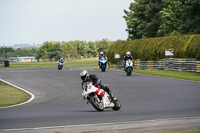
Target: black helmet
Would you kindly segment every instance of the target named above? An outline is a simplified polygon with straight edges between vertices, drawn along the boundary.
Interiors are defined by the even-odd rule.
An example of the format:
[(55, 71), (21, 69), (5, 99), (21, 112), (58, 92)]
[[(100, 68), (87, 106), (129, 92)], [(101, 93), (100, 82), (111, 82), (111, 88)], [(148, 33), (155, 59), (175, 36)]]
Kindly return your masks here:
[(87, 70), (83, 70), (80, 74), (81, 79), (84, 81), (86, 81), (86, 79), (87, 79), (89, 75)]

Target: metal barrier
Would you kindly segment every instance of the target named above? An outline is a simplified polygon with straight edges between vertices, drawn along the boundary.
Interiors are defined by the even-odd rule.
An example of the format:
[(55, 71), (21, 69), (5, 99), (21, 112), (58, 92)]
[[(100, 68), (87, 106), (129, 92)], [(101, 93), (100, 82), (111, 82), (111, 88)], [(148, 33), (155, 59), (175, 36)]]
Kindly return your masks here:
[[(135, 60), (134, 63), (134, 69), (139, 69), (146, 70), (144, 69), (159, 70), (166, 70), (183, 71), (200, 72), (200, 61), (196, 61), (196, 59), (190, 58), (184, 59), (174, 58), (171, 58), (167, 59), (163, 59), (159, 61), (147, 61)], [(123, 68), (125, 62), (121, 61), (115, 64), (110, 63), (109, 67), (114, 68)]]

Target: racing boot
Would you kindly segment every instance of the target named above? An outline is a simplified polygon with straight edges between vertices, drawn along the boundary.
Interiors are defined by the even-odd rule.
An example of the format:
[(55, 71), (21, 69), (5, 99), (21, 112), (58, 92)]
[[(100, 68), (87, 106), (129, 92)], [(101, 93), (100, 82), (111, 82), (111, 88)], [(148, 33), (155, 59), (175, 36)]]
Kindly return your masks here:
[(111, 100), (116, 101), (117, 100), (116, 96), (115, 96), (111, 93), (109, 93)]
[(105, 90), (109, 95), (112, 101), (113, 100), (117, 100), (117, 99), (111, 92), (108, 85), (105, 85), (106, 89)]

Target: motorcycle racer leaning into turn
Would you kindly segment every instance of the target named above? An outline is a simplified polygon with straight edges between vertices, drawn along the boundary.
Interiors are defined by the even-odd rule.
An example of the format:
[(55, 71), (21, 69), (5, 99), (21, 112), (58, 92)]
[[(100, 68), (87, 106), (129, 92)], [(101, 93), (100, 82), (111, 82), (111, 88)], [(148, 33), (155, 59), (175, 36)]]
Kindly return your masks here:
[(99, 86), (109, 94), (112, 100), (115, 100), (116, 99), (112, 93), (111, 92), (108, 85), (102, 85), (101, 80), (102, 79), (98, 78), (95, 74), (89, 74), (87, 70), (83, 70), (80, 74), (80, 76), (83, 82), (82, 81), (81, 85), (83, 88), (83, 83), (86, 82), (91, 82), (92, 80), (92, 84), (95, 86)]

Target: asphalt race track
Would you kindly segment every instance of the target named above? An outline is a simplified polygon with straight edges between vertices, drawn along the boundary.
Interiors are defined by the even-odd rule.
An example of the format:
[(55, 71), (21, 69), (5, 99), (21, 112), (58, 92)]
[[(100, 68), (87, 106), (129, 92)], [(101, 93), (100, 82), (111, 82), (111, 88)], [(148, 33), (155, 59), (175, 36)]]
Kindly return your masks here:
[(64, 67), (63, 70), (57, 70), (57, 68), (48, 68), (14, 69), (4, 69), (0, 70), (0, 79), (2, 79), (29, 91), (35, 95), (35, 99), (29, 103), (14, 107), (0, 109), (0, 129), (15, 129), (26, 128), (45, 127), (56, 126), (75, 125), (90, 124), (105, 123), (124, 122), (146, 120), (150, 120), (174, 118), (196, 117), (200, 117), (200, 82), (189, 81), (183, 80), (166, 78), (137, 74), (133, 73), (132, 77), (128, 76), (127, 77), (125, 72), (119, 71), (109, 70), (103, 73), (99, 70), (89, 70), (90, 73), (94, 73), (101, 78), (103, 84), (109, 84), (112, 91), (118, 98), (120, 100), (122, 107), (119, 111), (114, 111), (111, 109), (104, 110), (103, 112), (97, 112), (90, 104), (86, 104), (81, 95), (82, 91), (80, 86), (81, 80), (79, 74), (81, 70), (74, 70), (69, 67)]

